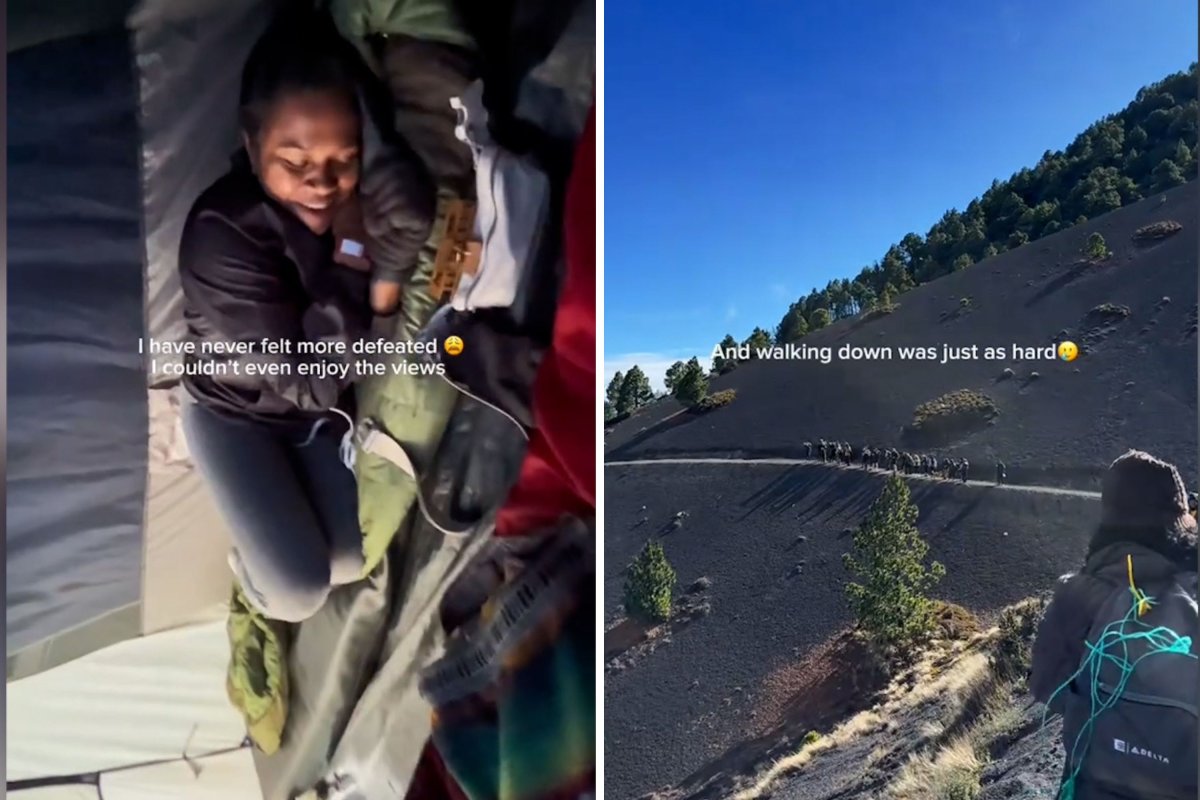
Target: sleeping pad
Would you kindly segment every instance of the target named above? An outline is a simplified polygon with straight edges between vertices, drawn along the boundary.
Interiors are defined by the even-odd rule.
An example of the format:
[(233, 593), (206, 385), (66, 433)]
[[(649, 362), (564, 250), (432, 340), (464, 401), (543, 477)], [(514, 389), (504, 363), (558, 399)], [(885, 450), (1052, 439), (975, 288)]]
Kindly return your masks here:
[[(294, 715), (291, 671), (305, 676), (310, 662), (289, 655), (297, 641), (311, 639), (310, 631), (333, 636), (348, 614), (375, 623), (350, 627), (334, 640), (358, 647), (377, 647), (386, 621), (388, 575), (384, 557), (414, 507), (415, 485), (410, 478), (376, 455), (360, 454), (354, 466), (359, 487), (359, 517), (363, 532), (364, 572), (373, 593), (358, 585), (335, 591), (321, 614), (298, 627), (262, 618), (248, 603), (235, 585), (227, 628), (232, 650), (226, 688), (231, 701), (243, 714), (252, 740), (264, 755), (275, 754), (284, 744), (284, 731)], [(445, 105), (468, 79), (466, 64), (428, 57), (428, 68), (409, 57), (406, 86), (389, 86), (396, 127), (440, 187), (435, 222), (414, 268), (404, 282), (400, 309), (390, 317), (377, 319), (370, 335), (396, 341), (410, 341), (424, 327), (440, 302), (429, 289), (451, 206), (469, 188), (470, 154), (453, 136), (453, 116)], [(390, 375), (363, 379), (355, 388), (359, 420), (369, 417), (405, 447), (420, 469), (428, 466), (456, 402), (457, 391), (435, 375)], [(342, 34), (355, 43), (381, 78), (387, 71), (371, 53), (365, 37), (390, 27), (410, 37), (427, 57), (443, 50), (457, 56), (459, 48), (469, 48), (471, 39), (458, 23), (452, 3), (442, 0), (336, 0), (330, 7)], [(364, 656), (342, 669), (349, 685), (364, 681), (371, 659)], [(447, 176), (445, 152), (456, 153), (453, 161), (466, 176)]]
[[(260, 617), (235, 587), (228, 628), (233, 653), (227, 682), (230, 698), (244, 714), (252, 740), (268, 755), (279, 749), (288, 715), (289, 681), (285, 666), (293, 626)], [(429, 464), (457, 397), (456, 389), (436, 376), (402, 374), (363, 378), (356, 388), (359, 418), (372, 417), (409, 452), (418, 466)], [(359, 519), (363, 531), (364, 575), (376, 573), (388, 547), (415, 503), (415, 482), (381, 458), (364, 452), (356, 459), (355, 470), (359, 488)], [(438, 219), (416, 267), (405, 285), (401, 308), (396, 315), (378, 320), (372, 334), (397, 341), (412, 340), (438, 306), (428, 290), (437, 248), (440, 243), (450, 196), (439, 197)]]

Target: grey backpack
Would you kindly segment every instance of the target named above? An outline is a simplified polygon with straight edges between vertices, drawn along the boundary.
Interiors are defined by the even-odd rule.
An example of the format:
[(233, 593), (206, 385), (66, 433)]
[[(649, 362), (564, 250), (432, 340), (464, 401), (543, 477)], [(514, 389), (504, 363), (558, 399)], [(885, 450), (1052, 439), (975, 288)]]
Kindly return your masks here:
[[(1091, 651), (1085, 651), (1081, 672), (1065, 691), (1063, 742), (1067, 755), (1066, 775), (1072, 774), (1078, 765), (1075, 797), (1084, 800), (1092, 796), (1137, 798), (1141, 800), (1193, 800), (1197, 797), (1198, 695), (1200, 691), (1200, 661), (1196, 660), (1198, 631), (1196, 573), (1183, 573), (1160, 583), (1137, 587), (1154, 602), (1140, 618), (1135, 611), (1129, 622), (1110, 628), (1126, 635), (1162, 628), (1193, 640), (1187, 654), (1154, 651), (1162, 645), (1143, 638), (1119, 640), (1110, 634), (1102, 645), (1105, 656), (1088, 662)], [(1129, 616), (1136, 601), (1128, 585), (1114, 588), (1088, 634), (1088, 642), (1096, 646), (1108, 626)], [(1122, 664), (1138, 662), (1118, 692), (1123, 676)], [(1161, 641), (1170, 642), (1176, 638), (1168, 634)]]

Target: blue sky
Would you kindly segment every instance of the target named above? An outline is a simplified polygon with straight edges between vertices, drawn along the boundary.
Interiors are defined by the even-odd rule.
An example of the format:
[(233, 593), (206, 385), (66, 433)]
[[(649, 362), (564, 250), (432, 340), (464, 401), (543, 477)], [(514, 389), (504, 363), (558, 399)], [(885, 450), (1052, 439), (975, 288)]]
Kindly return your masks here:
[(757, 324), (771, 331), (791, 301), (834, 278), (852, 276), (911, 230), (923, 234), (949, 207), (963, 207), (992, 183), (1036, 162), (1046, 149), (1061, 149), (1094, 120), (1123, 108), (1141, 88), (1196, 60), (1197, 9), (1194, 0), (1070, 0), (982, 3), (942, 0), (797, 3), (788, 0), (609, 2), (605, 7), (605, 378), (638, 362), (660, 389), (662, 372), (675, 360), (697, 354), (706, 366), (713, 345), (728, 332), (742, 340)]

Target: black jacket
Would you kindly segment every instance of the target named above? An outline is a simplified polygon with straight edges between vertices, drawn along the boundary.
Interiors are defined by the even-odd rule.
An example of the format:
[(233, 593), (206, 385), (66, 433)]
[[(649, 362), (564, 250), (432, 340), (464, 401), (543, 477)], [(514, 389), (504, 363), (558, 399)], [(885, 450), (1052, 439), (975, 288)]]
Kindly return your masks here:
[[(242, 152), (235, 157), (232, 169), (198, 197), (184, 225), (179, 260), (188, 338), (196, 352), (185, 355), (187, 389), (201, 403), (227, 414), (288, 426), (309, 424), (333, 407), (346, 404), (346, 390), (354, 377), (351, 343), (365, 332), (370, 323), (367, 276), (333, 263), (333, 234), (317, 235), (266, 194)], [(301, 355), (297, 351), (298, 342), (345, 342), (346, 355)], [(351, 364), (346, 377), (319, 374), (301, 375), (301, 364)], [(272, 353), (262, 346), (263, 340), (290, 342), (291, 353)], [(228, 352), (237, 342), (251, 347), (251, 352)]]

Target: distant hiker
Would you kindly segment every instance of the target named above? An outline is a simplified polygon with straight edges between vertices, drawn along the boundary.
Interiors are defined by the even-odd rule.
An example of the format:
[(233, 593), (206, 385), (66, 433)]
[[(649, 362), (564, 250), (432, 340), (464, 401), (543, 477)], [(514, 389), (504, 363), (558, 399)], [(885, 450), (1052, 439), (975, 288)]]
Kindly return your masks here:
[(826, 462), (828, 457), (828, 446), (827, 442), (823, 438), (819, 442), (819, 448), (820, 458), (822, 462)]
[(813, 445), (811, 441), (805, 441), (803, 445), (805, 452), (805, 459), (811, 459), (813, 454)]
[[(1194, 656), (1163, 651), (1146, 639), (1129, 636), (1155, 628), (1171, 641), (1183, 636), (1197, 638), (1197, 522), (1188, 512), (1188, 498), (1177, 468), (1141, 451), (1129, 451), (1113, 462), (1103, 479), (1100, 523), (1091, 538), (1081, 572), (1060, 580), (1033, 643), (1029, 690), (1035, 698), (1063, 717), (1064, 764), (1061, 795), (1076, 800), (1197, 797), (1197, 709), (1200, 668)], [(1144, 609), (1137, 598), (1151, 598)], [(1093, 687), (1109, 687), (1109, 694)], [(1120, 687), (1114, 699), (1111, 687)]]
[(963, 483), (967, 483), (969, 475), (969, 461), (965, 458), (963, 458), (960, 465), (960, 476)]
[(997, 461), (996, 466), (996, 484), (1004, 484), (1006, 477), (1006, 465), (1001, 461)]

